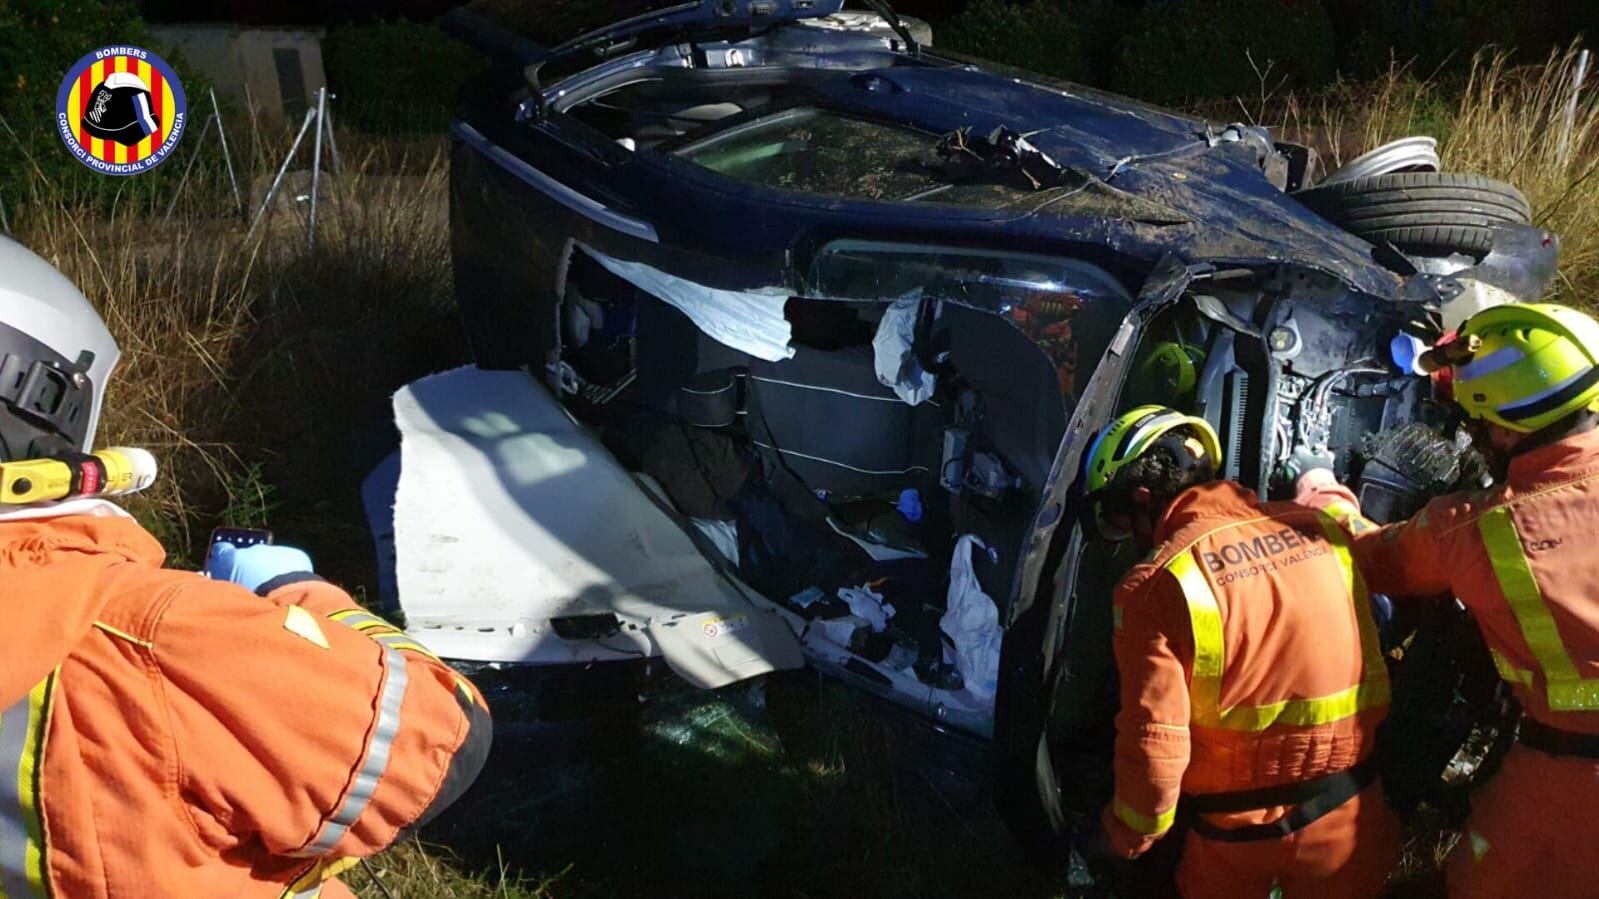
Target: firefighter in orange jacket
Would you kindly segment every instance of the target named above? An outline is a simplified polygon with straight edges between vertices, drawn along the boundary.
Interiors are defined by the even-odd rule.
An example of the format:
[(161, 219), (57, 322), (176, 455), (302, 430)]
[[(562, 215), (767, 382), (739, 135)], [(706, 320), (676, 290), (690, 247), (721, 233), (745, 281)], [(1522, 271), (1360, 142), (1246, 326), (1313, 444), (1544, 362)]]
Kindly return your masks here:
[(1351, 560), (1346, 535), (1330, 515), (1290, 503), (1263, 503), (1243, 486), (1214, 477), (1221, 453), (1216, 434), (1204, 420), (1155, 406), (1135, 409), (1109, 426), (1090, 451), (1086, 483), (1101, 533), (1113, 539), (1132, 537), (1151, 554), (1127, 574), (1114, 595), (1114, 652), (1121, 680), (1121, 709), (1116, 720), (1115, 795), (1102, 818), (1112, 852), (1130, 859), (1144, 853), (1173, 826), (1180, 806), (1193, 818), (1177, 879), (1185, 897), (1267, 896), (1276, 884), (1286, 896), (1368, 897), (1378, 893), (1399, 855), (1399, 824), (1382, 797), (1373, 761), (1374, 731), (1387, 712), (1390, 688), (1363, 581)]
[[(482, 768), (492, 727), (481, 698), (469, 684), (403, 633), (357, 607), (347, 594), (305, 572), (276, 578), (255, 590), (161, 567), (165, 553), (155, 539), (110, 502), (88, 497), (41, 504), (0, 504), (0, 593), (6, 624), (0, 654), (0, 896), (25, 897), (349, 897), (334, 875), (408, 834), (459, 796)], [(117, 347), (93, 309), (63, 276), (13, 242), (0, 238), (0, 464), (42, 459), (65, 461), (74, 472), (71, 490), (88, 494), (105, 471), (87, 454)], [(12, 494), (37, 486), (4, 479)]]
[[(1446, 865), (1451, 895), (1458, 897), (1582, 897), (1599, 895), (1599, 866), (1593, 810), (1599, 806), (1599, 556), (1594, 543), (1599, 523), (1599, 346), (1599, 323), (1581, 312), (1554, 305), (1508, 305), (1481, 311), (1462, 325), (1451, 375), (1454, 399), (1473, 422), (1473, 436), (1500, 476), (1493, 490), (1440, 497), (1406, 523), (1375, 530), (1355, 517), (1355, 553), (1372, 589), (1398, 597), (1454, 595), (1473, 612), (1496, 666), (1524, 708), (1517, 741), (1498, 773), (1473, 800), (1470, 825)], [(1301, 480), (1303, 502), (1334, 495), (1352, 504), (1353, 496), (1335, 486), (1328, 471)]]

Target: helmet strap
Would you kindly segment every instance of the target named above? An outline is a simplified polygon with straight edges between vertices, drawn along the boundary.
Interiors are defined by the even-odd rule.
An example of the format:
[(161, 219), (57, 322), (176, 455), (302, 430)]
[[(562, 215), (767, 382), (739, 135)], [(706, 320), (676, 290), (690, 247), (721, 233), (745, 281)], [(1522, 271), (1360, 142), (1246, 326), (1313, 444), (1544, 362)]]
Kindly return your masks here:
[(1579, 409), (1535, 432), (1528, 434), (1509, 455), (1518, 456), (1569, 437), (1592, 430), (1599, 425), (1599, 414), (1589, 409)]

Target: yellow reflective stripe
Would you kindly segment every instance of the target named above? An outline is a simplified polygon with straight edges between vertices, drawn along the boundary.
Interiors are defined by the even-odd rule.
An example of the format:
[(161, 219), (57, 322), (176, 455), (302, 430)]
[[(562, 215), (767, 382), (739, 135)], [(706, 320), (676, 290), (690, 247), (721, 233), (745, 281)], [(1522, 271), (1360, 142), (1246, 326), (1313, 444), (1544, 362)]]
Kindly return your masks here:
[(1221, 681), (1225, 663), (1225, 646), (1222, 622), (1216, 595), (1200, 567), (1191, 547), (1167, 563), (1166, 568), (1177, 580), (1186, 600), (1194, 638), (1195, 651), (1190, 688), (1191, 698), (1191, 721), (1201, 726), (1222, 727), (1220, 704)]
[(1357, 507), (1345, 500), (1335, 500), (1324, 507), (1321, 511), (1333, 518), (1353, 533), (1359, 534), (1373, 526), (1362, 515)]
[(407, 633), (395, 627), (386, 620), (360, 609), (349, 609), (334, 613), (328, 617), (353, 628), (391, 649), (414, 651), (434, 659), (439, 658)]
[(1213, 588), (1190, 549), (1168, 562), (1166, 568), (1178, 581), (1187, 602), (1195, 641), (1195, 658), (1191, 688), (1191, 722), (1197, 726), (1259, 733), (1277, 723), (1289, 726), (1314, 726), (1335, 722), (1391, 702), (1391, 689), (1377, 629), (1371, 615), (1368, 592), (1348, 546), (1347, 537), (1330, 514), (1318, 514), (1319, 521), (1339, 565), (1354, 614), (1361, 644), (1364, 673), (1361, 683), (1327, 696), (1294, 699), (1261, 705), (1242, 705), (1220, 708), (1221, 679), (1225, 666), (1225, 642), (1218, 602)]
[(298, 877), (279, 895), (279, 899), (316, 899), (321, 895), (323, 886), (328, 881), (356, 866), (360, 860), (356, 858), (342, 858), (315, 863)]
[(1544, 677), (1547, 700), (1551, 709), (1563, 711), (1599, 710), (1599, 681), (1581, 678), (1559, 635), (1557, 626), (1544, 599), (1524, 550), (1520, 536), (1508, 508), (1500, 506), (1478, 519), (1478, 528), (1501, 590), (1525, 640)]
[(391, 649), (398, 650), (410, 650), (432, 658), (436, 658), (431, 651), (408, 635), (401, 632), (400, 633), (379, 635), (373, 636), (376, 641)]
[(0, 777), (0, 897), (15, 899), (47, 896), (47, 835), (44, 827), (41, 796), (40, 765), (47, 744), (49, 723), (53, 705), (56, 673), (52, 672), (23, 698), (0, 714), (0, 772), (11, 772)]
[(153, 644), (149, 641), (138, 637), (100, 621), (93, 621), (93, 626), (112, 636), (147, 649), (153, 649)]
[(1221, 728), (1249, 732), (1262, 731), (1274, 725), (1297, 726), (1313, 726), (1331, 723), (1351, 717), (1364, 710), (1388, 704), (1391, 699), (1387, 677), (1376, 679), (1368, 678), (1360, 684), (1327, 696), (1289, 700), (1258, 706), (1239, 705), (1223, 710)]
[[(1369, 590), (1351, 551), (1347, 537), (1336, 521), (1328, 514), (1322, 513), (1318, 517), (1340, 567), (1346, 588), (1351, 598), (1361, 646), (1364, 669), (1363, 686), (1372, 691), (1372, 703), (1361, 705), (1357, 711), (1388, 702), (1388, 675), (1380, 637), (1372, 614)], [(1380, 682), (1381, 690), (1376, 689)]]
[(352, 609), (334, 613), (329, 616), (332, 620), (337, 621), (364, 632), (374, 630), (386, 630), (398, 632), (398, 628), (382, 618), (358, 609)]
[(1496, 649), (1490, 649), (1491, 656), (1496, 669), (1502, 678), (1509, 683), (1522, 685), (1530, 689), (1533, 685), (1533, 679), (1532, 672), (1526, 669), (1517, 668), (1509, 659)]
[(1146, 815), (1133, 809), (1118, 797), (1113, 800), (1113, 813), (1117, 819), (1138, 833), (1147, 836), (1162, 834), (1173, 826), (1176, 814), (1176, 806), (1153, 816)]

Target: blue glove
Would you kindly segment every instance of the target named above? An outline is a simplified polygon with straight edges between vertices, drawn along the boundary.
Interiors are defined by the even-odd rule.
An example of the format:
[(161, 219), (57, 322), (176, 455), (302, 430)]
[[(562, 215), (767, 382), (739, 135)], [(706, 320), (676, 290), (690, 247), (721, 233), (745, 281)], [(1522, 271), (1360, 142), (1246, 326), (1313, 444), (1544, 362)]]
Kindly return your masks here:
[(304, 550), (284, 545), (256, 545), (241, 549), (229, 542), (222, 542), (214, 545), (205, 571), (212, 579), (233, 582), (255, 592), (264, 584), (283, 575), (302, 573), (310, 575), (314, 572), (312, 560)]

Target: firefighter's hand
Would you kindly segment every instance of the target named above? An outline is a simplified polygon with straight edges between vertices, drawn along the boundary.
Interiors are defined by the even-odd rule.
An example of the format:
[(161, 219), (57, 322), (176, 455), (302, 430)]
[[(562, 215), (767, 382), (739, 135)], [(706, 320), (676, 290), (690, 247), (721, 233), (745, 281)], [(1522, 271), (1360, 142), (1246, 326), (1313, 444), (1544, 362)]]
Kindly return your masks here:
[(1101, 838), (1099, 844), (1106, 854), (1102, 857), (1124, 860), (1135, 860), (1149, 850), (1164, 834), (1146, 835), (1138, 833), (1114, 816), (1111, 805), (1106, 805), (1101, 816)]
[(1334, 472), (1329, 467), (1314, 467), (1303, 472), (1298, 479), (1296, 485), (1298, 491), (1303, 492), (1309, 489), (1317, 489), (1335, 486), (1339, 483)]
[(282, 545), (258, 545), (241, 549), (230, 543), (222, 542), (213, 547), (206, 571), (211, 578), (236, 583), (253, 592), (259, 592), (261, 586), (286, 575), (300, 574), (311, 575), (314, 571), (312, 560), (306, 552), (294, 547)]
[(1339, 482), (1335, 474), (1330, 468), (1316, 467), (1305, 471), (1298, 477), (1295, 485), (1297, 502), (1308, 507), (1317, 508), (1326, 504), (1325, 499), (1332, 495), (1347, 493), (1347, 489)]

